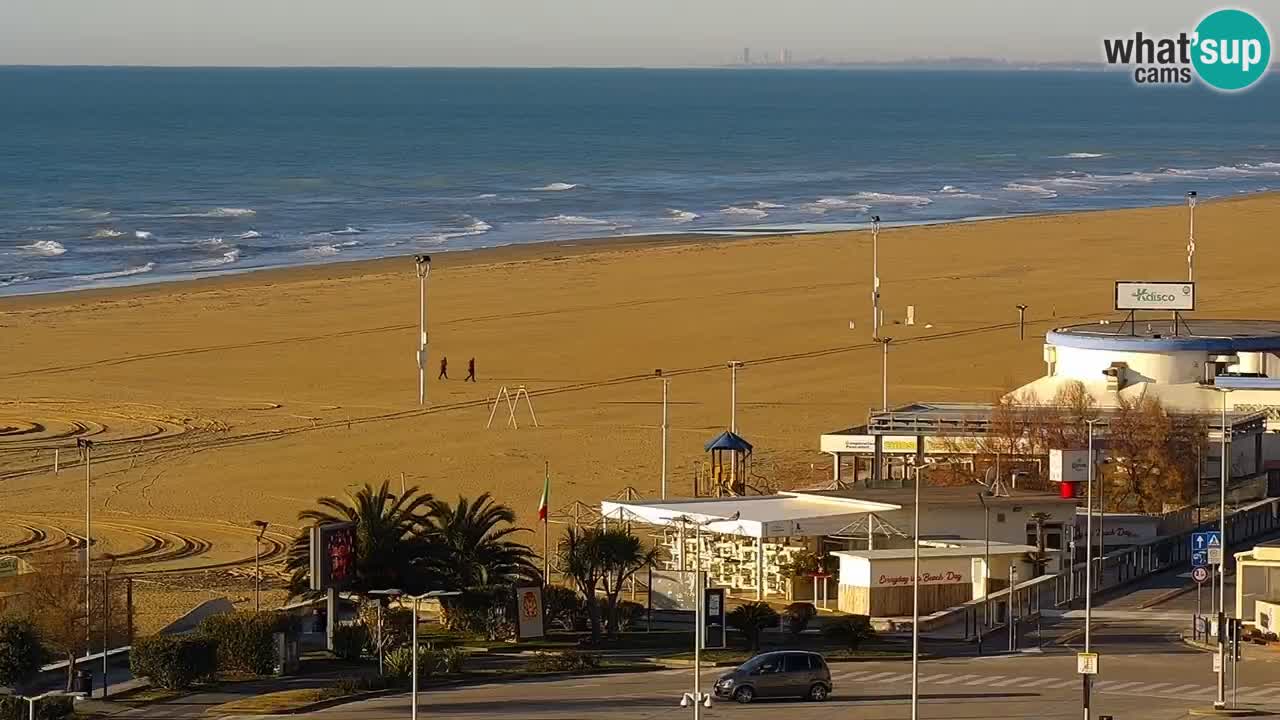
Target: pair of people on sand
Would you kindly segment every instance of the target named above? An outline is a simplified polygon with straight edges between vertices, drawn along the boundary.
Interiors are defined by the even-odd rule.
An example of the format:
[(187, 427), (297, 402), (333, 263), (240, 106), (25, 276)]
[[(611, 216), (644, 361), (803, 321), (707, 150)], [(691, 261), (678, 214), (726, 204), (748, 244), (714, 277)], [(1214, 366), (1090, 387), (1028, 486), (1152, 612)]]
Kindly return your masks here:
[[(437, 380), (448, 380), (448, 363), (447, 356), (442, 356), (440, 363), (440, 368)], [(475, 359), (473, 356), (468, 363), (468, 374), (464, 381), (476, 382), (475, 365)]]

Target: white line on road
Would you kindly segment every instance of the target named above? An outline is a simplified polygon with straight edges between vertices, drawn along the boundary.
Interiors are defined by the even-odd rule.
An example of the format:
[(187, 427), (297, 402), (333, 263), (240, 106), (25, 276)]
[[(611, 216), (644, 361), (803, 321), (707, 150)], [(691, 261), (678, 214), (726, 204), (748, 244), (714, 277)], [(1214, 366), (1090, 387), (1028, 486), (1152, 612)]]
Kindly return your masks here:
[(1029, 688), (1053, 682), (1056, 678), (1043, 678), (1024, 683), (1021, 687)]
[(1032, 680), (1032, 678), (1022, 677), (1014, 677), (1012, 678), (990, 683), (990, 687), (1004, 687), (1020, 683), (1024, 681)]
[(1105, 692), (1109, 693), (1116, 692), (1143, 684), (1140, 682), (1118, 682), (1106, 681), (1108, 682), (1097, 683), (1094, 687), (1101, 692)]
[(863, 678), (861, 679), (865, 682), (884, 682), (890, 677), (897, 675), (899, 673), (893, 672), (879, 672)]
[(1198, 684), (1192, 684), (1181, 685), (1168, 689), (1167, 694), (1174, 695), (1178, 695), (1204, 692), (1205, 688)]
[(950, 678), (946, 680), (939, 681), (937, 684), (952, 684), (963, 680), (983, 677), (980, 675), (974, 675), (970, 674), (968, 675), (962, 675)]

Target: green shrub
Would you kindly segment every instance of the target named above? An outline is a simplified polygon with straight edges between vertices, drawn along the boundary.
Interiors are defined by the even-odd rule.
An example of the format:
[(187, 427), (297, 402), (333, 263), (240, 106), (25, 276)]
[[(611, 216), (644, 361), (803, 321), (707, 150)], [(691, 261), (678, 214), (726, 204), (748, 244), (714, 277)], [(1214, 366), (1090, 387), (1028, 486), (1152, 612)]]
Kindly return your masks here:
[(199, 633), (216, 641), (219, 670), (264, 675), (272, 673), (276, 663), (273, 635), (278, 631), (291, 635), (296, 633), (296, 620), (287, 614), (274, 612), (236, 612), (207, 617), (199, 625)]
[(586, 628), (587, 620), (585, 605), (581, 597), (575, 590), (560, 586), (547, 586), (543, 592), (544, 618), (547, 627), (558, 626), (567, 631), (582, 630)]
[(505, 640), (515, 636), (515, 619), (514, 596), (510, 587), (494, 587), (478, 590), (467, 590), (460, 596), (441, 598), (442, 621), (446, 628), (452, 631), (479, 635), (491, 640)]
[(365, 692), (383, 690), (389, 687), (387, 680), (383, 677), (376, 675), (357, 675), (340, 677), (333, 687), (338, 696), (345, 696)]
[(154, 635), (135, 640), (130, 653), (130, 671), (136, 677), (148, 677), (155, 686), (167, 689), (185, 689), (213, 675), (217, 668), (217, 645), (211, 638), (195, 636)]
[(0, 686), (11, 687), (21, 687), (34, 678), (38, 672), (46, 655), (35, 626), (28, 621), (15, 618), (0, 619)]
[(356, 661), (360, 659), (369, 640), (369, 634), (363, 623), (339, 625), (335, 630), (334, 639), (334, 653), (340, 659), (350, 661)]
[(794, 637), (799, 635), (805, 630), (812, 619), (817, 615), (817, 611), (813, 604), (806, 602), (795, 602), (783, 609), (782, 618), (784, 625), (789, 633)]
[(450, 647), (438, 652), (439, 658), (439, 670), (444, 673), (448, 673), (453, 674), (462, 672), (469, 653), (458, 647)]
[(601, 661), (601, 655), (596, 653), (585, 653), (574, 650), (565, 650), (556, 652), (538, 652), (526, 663), (526, 669), (531, 672), (542, 672), (589, 671), (599, 668)]
[(739, 631), (747, 641), (749, 649), (753, 651), (758, 650), (760, 646), (760, 635), (763, 629), (777, 627), (780, 619), (779, 614), (769, 604), (762, 602), (748, 602), (733, 609), (726, 617), (726, 621), (729, 626)]
[(618, 604), (618, 609), (620, 625), (620, 629), (623, 631), (631, 630), (644, 618), (647, 612), (646, 606), (638, 602), (622, 600)]
[(825, 625), (822, 632), (825, 636), (854, 650), (875, 634), (871, 624), (869, 617), (864, 615), (850, 615), (833, 620)]
[[(384, 676), (390, 686), (401, 687), (411, 684), (413, 657), (410, 646), (402, 646), (387, 653), (384, 658)], [(435, 673), (441, 663), (439, 655), (436, 651), (420, 646), (418, 650), (418, 677), (420, 682), (428, 678)]]
[[(35, 707), (36, 711), (35, 716), (36, 720), (61, 720), (72, 717), (74, 713), (74, 702), (71, 697), (63, 696), (51, 696), (38, 701)], [(29, 710), (28, 703), (23, 699), (8, 695), (0, 695), (0, 720), (29, 720)]]

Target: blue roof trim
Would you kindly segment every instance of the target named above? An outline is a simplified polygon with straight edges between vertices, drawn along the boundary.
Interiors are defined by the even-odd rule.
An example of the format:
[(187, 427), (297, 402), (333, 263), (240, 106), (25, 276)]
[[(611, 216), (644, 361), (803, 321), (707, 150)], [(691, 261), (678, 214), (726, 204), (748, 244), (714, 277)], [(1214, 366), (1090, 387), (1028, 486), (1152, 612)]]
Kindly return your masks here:
[(740, 436), (730, 431), (726, 430), (710, 441), (704, 447), (705, 451), (720, 450), (728, 450), (744, 452), (751, 452), (753, 447), (750, 443)]
[(1264, 390), (1280, 390), (1280, 378), (1239, 377), (1219, 376), (1214, 379), (1214, 385), (1221, 387), (1245, 390), (1249, 389)]
[(1137, 352), (1201, 351), (1222, 353), (1280, 351), (1280, 338), (1273, 336), (1240, 336), (1236, 337), (1170, 336), (1156, 338), (1123, 334), (1110, 335), (1096, 334), (1074, 334), (1055, 330), (1046, 333), (1046, 342), (1057, 346), (1084, 349), (1111, 350)]

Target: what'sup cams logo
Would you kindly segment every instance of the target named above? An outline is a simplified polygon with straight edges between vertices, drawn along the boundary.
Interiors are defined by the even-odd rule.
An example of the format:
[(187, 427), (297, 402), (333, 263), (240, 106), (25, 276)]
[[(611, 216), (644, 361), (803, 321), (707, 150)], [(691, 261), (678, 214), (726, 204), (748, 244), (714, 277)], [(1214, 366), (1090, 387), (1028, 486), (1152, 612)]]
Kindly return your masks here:
[(1150, 37), (1139, 31), (1132, 38), (1104, 39), (1103, 46), (1106, 62), (1111, 65), (1132, 66), (1134, 81), (1139, 84), (1190, 84), (1197, 75), (1208, 86), (1221, 91), (1243, 90), (1257, 83), (1267, 71), (1271, 58), (1270, 36), (1264, 24), (1252, 14), (1238, 9), (1220, 9), (1204, 17), (1191, 33), (1183, 32), (1175, 37)]

